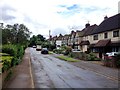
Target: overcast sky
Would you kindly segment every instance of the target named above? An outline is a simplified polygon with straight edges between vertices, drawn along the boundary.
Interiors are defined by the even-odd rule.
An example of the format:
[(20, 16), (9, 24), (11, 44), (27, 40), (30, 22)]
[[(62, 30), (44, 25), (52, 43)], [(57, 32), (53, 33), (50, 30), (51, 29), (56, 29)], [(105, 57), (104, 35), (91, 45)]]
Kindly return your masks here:
[(118, 12), (118, 4), (119, 0), (0, 0), (0, 22), (11, 24), (18, 23), (22, 23), (26, 25), (34, 35), (40, 34), (45, 35), (43, 36), (48, 37), (49, 33), (49, 30), (51, 30), (51, 35), (58, 35), (59, 33), (66, 34), (70, 33), (70, 28), (73, 27), (79, 30), (82, 30), (85, 26), (85, 24), (89, 21), (90, 25), (95, 24), (99, 25), (103, 20), (106, 15), (109, 17), (110, 17), (117, 14)]

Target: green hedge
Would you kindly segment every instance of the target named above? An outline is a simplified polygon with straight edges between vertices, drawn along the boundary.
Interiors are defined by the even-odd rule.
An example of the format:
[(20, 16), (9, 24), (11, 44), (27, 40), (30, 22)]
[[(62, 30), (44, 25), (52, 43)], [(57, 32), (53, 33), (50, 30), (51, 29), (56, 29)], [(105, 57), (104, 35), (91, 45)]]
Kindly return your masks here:
[(2, 72), (3, 72), (9, 69), (11, 66), (12, 61), (13, 57), (11, 56), (2, 56)]
[[(12, 44), (7, 44), (7, 45), (0, 46), (1, 49), (2, 49), (2, 53), (5, 53), (1, 55), (3, 56), (2, 61), (3, 62), (3, 70), (6, 70), (8, 67), (12, 67), (12, 66), (18, 65), (21, 61), (24, 54), (25, 46), (21, 46), (21, 45), (12, 45)], [(6, 56), (6, 57), (5, 57)], [(12, 57), (12, 58), (11, 57)], [(5, 59), (4, 59), (5, 58)]]

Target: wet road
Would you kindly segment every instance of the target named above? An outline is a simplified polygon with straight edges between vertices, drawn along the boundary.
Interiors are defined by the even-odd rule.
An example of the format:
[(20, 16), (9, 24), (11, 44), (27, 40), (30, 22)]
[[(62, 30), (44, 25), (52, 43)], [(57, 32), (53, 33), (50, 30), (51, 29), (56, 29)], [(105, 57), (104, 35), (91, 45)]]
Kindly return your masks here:
[(67, 62), (56, 58), (51, 55), (43, 55), (39, 52), (41, 51), (37, 51), (33, 48), (30, 48), (31, 61), (32, 65), (32, 71), (34, 79), (35, 88), (117, 88), (118, 86), (118, 82), (113, 80), (111, 80), (107, 78), (97, 74), (95, 72), (85, 69), (74, 66)]

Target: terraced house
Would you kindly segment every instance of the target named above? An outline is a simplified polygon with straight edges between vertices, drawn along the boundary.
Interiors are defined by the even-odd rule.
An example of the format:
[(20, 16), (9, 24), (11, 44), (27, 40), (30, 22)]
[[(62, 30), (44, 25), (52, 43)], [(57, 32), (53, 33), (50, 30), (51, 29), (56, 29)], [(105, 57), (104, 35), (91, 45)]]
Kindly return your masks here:
[(88, 23), (86, 24), (84, 29), (82, 30), (71, 31), (71, 33), (69, 35), (61, 36), (61, 38), (63, 37), (63, 39), (60, 39), (63, 44), (66, 45), (70, 46), (74, 49), (77, 49), (83, 52), (90, 51), (96, 54), (96, 56), (100, 58), (104, 58), (104, 54), (108, 52), (119, 52), (120, 50), (120, 14), (118, 14), (108, 18), (107, 16), (103, 18), (105, 19), (103, 20), (100, 25), (95, 25), (97, 24), (91, 25)]
[(108, 18), (107, 16), (105, 17), (103, 22), (95, 29), (94, 29), (90, 32), (88, 33), (90, 34), (84, 35), (83, 39), (86, 40), (88, 40), (90, 43), (89, 47), (91, 51), (92, 52), (96, 53), (97, 57), (102, 58), (104, 58), (104, 54), (108, 52), (119, 52), (120, 50), (120, 14), (116, 14), (118, 15), (115, 15), (111, 17)]
[(89, 42), (90, 40), (91, 47), (90, 47), (92, 52), (96, 53), (98, 57), (103, 58), (104, 58), (104, 54), (108, 52), (119, 52), (120, 50), (120, 14), (116, 14), (118, 15), (115, 15), (111, 17), (107, 18), (109, 17), (105, 17), (103, 22), (94, 30), (91, 32), (91, 35), (89, 35)]

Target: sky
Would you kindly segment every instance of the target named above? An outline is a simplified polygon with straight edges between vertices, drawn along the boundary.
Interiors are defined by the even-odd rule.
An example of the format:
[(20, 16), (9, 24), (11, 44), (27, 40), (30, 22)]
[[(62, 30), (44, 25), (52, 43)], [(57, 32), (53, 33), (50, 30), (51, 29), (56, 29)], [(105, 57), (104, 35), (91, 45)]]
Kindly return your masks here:
[(10, 24), (14, 24), (17, 23), (26, 25), (32, 33), (32, 35), (36, 35), (40, 34), (47, 38), (48, 38), (49, 34), (49, 29), (52, 36), (59, 35), (60, 33), (64, 35), (64, 34), (68, 34), (72, 31), (70, 30), (83, 30), (81, 29), (85, 28), (85, 24), (89, 22), (91, 25), (95, 24), (99, 25), (104, 19), (104, 18), (107, 14), (108, 17), (110, 17), (117, 14), (118, 12), (118, 3), (120, 0), (0, 0), (0, 23)]

